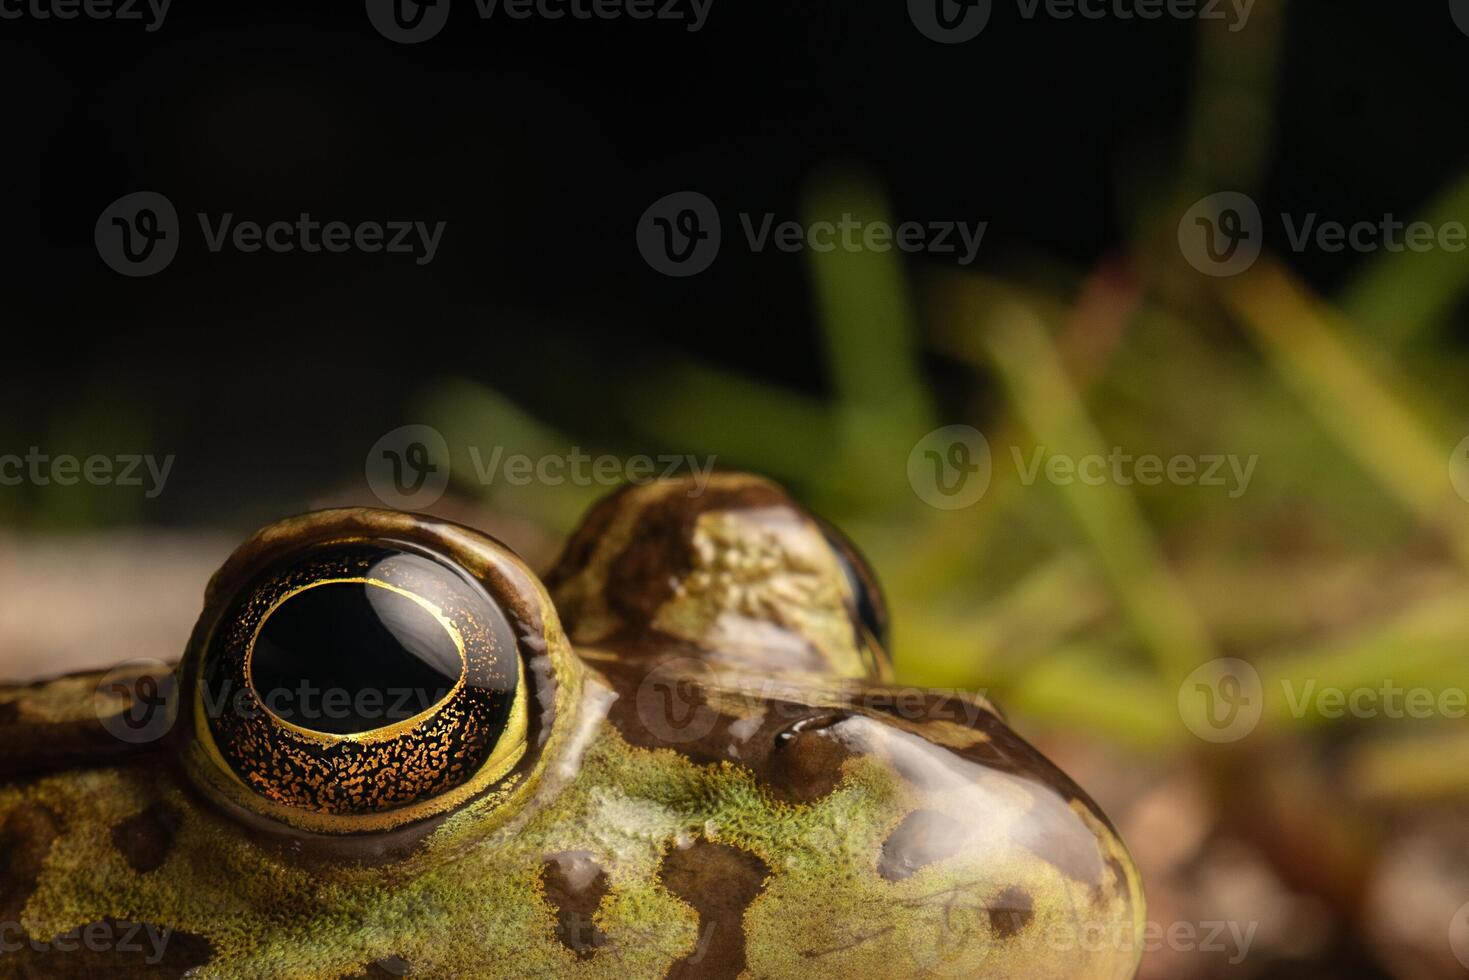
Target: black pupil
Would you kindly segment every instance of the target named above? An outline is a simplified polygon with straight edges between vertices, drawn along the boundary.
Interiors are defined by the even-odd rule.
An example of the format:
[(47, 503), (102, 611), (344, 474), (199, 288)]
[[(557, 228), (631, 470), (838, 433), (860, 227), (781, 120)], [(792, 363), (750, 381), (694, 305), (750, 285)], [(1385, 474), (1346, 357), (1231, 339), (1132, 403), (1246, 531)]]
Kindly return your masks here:
[(396, 723), (428, 710), (448, 695), (463, 672), (460, 652), (447, 628), (417, 601), (390, 589), (364, 582), (337, 582), (311, 587), (288, 598), (266, 618), (255, 641), (250, 674), (253, 689), (267, 709), (285, 721), (307, 729), (334, 734), (362, 733)]

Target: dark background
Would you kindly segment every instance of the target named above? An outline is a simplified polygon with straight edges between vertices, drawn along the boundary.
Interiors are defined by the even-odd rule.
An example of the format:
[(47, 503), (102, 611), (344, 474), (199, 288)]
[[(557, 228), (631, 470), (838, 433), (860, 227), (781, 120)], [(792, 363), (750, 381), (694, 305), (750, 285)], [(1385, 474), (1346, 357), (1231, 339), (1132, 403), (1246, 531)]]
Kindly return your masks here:
[[(1469, 422), (1466, 253), (1392, 257), (1289, 247), (1279, 219), (1469, 221), (1468, 41), (1443, 1), (1259, 0), (1239, 34), (1192, 20), (1026, 20), (1005, 0), (977, 40), (946, 47), (920, 35), (902, 2), (715, 0), (702, 32), (662, 21), (482, 20), (461, 0), (436, 38), (408, 47), (378, 35), (362, 5), (174, 2), (160, 31), (127, 22), (0, 20), (0, 277), (0, 452), (176, 456), (162, 495), (115, 486), (0, 486), (0, 664), (19, 679), (179, 648), (209, 572), (248, 529), (324, 502), (372, 503), (363, 464), (376, 440), (408, 422), (438, 426), (456, 455), (443, 512), (493, 531), (542, 566), (588, 501), (607, 486), (474, 486), (466, 446), (542, 455), (690, 453), (773, 475), (854, 537), (887, 585), (900, 681), (983, 692), (1105, 806), (1143, 870), (1153, 922), (1259, 924), (1247, 964), (1170, 948), (1147, 957), (1143, 980), (1454, 977), (1469, 954), (1469, 742), (1462, 719), (1327, 718), (1273, 701), (1258, 728), (1226, 745), (1199, 738), (1179, 709), (1191, 667), (1239, 657), (1278, 684), (1469, 690), (1469, 457), (1454, 462)], [(746, 247), (737, 214), (801, 219), (836, 186), (892, 220), (989, 222), (974, 270), (941, 255), (815, 257)], [(195, 213), (246, 220), (447, 221), (434, 262), (387, 254), (208, 253)], [(1252, 487), (1019, 484), (1007, 460), (1045, 448), (1061, 454), (1231, 455), (1260, 462)], [(1265, 255), (1246, 275), (1214, 280), (1187, 265), (1176, 234), (1185, 208), (1216, 191), (1247, 192), (1265, 215)], [(639, 254), (634, 229), (650, 203), (683, 189), (708, 194), (723, 217), (725, 245), (710, 270), (681, 280), (656, 273)], [(110, 202), (141, 189), (163, 193), (179, 209), (183, 247), (167, 270), (145, 279), (119, 276), (98, 257), (93, 226)], [(992, 443), (996, 479), (970, 508), (945, 510), (905, 466), (944, 425), (980, 427)]]
[[(21, 446), (45, 437), (59, 416), (133, 418), (155, 451), (181, 455), (171, 492), (145, 505), (148, 522), (207, 523), (234, 515), (241, 494), (267, 508), (359, 469), (363, 447), (400, 421), (408, 393), (443, 374), (482, 379), (562, 427), (617, 442), (618, 407), (638, 386), (649, 361), (679, 351), (802, 391), (820, 392), (825, 384), (802, 257), (727, 246), (712, 270), (691, 279), (669, 280), (644, 265), (632, 239), (638, 215), (659, 196), (688, 187), (708, 194), (724, 210), (799, 216), (802, 189), (826, 167), (858, 167), (886, 187), (895, 218), (941, 216), (991, 222), (979, 265), (996, 271), (1038, 255), (1082, 269), (1128, 242), (1130, 190), (1164, 178), (1183, 154), (1189, 94), (1197, 72), (1198, 25), (1189, 21), (1024, 21), (1003, 1), (982, 37), (949, 47), (922, 38), (899, 2), (770, 4), (716, 0), (701, 33), (661, 21), (483, 21), (462, 1), (439, 37), (417, 46), (391, 44), (372, 29), (360, 5), (175, 3), (155, 34), (132, 22), (0, 20), (0, 86), (5, 104), (3, 226), (7, 374), (0, 390), (0, 436)], [(1469, 135), (1462, 118), (1466, 43), (1438, 3), (1393, 5), (1317, 0), (1287, 7), (1275, 119), (1261, 135), (1273, 148), (1259, 197), (1266, 210), (1412, 214), (1466, 162)], [(449, 222), (437, 259), (423, 268), (404, 256), (207, 253), (193, 212), (259, 219), (414, 219)], [(112, 273), (95, 253), (91, 226), (109, 201), (139, 188), (160, 191), (177, 205), (186, 229), (182, 253), (162, 275), (133, 281)], [(1328, 290), (1352, 270), (1354, 256), (1316, 254), (1296, 263), (1312, 284)]]

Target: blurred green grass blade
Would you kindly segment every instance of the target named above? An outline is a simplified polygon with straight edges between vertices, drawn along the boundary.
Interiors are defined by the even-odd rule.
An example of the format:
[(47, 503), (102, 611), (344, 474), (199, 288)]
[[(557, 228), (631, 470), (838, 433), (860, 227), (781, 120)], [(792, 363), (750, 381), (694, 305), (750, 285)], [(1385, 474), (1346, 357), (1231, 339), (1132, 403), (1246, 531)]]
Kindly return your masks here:
[(963, 602), (957, 593), (943, 600), (931, 595), (924, 597), (903, 595), (895, 607), (896, 647), (902, 676), (915, 682), (936, 685), (959, 685), (982, 677), (987, 684), (999, 685), (1027, 670), (1034, 661), (1106, 615), (1112, 608), (1111, 597), (1086, 558), (1077, 552), (1046, 561), (1021, 579), (1012, 589), (986, 603), (978, 599)]
[(588, 453), (588, 447), (579, 447), (553, 427), (545, 425), (497, 391), (466, 380), (440, 383), (419, 398), (417, 406), (422, 417), (443, 434), (450, 449), (450, 466), (455, 486), (476, 497), (490, 499), (507, 511), (540, 522), (561, 532), (571, 528), (589, 505), (613, 488), (599, 485), (579, 485), (569, 479), (554, 485), (534, 480), (521, 486), (509, 482), (500, 470), (489, 483), (481, 479), (478, 468), (489, 463), (498, 450), (500, 459), (520, 453), (534, 460), (546, 456), (567, 456), (575, 448)]
[[(1426, 251), (1382, 251), (1368, 260), (1363, 271), (1341, 294), (1339, 304), (1345, 317), (1362, 326), (1391, 349), (1423, 339), (1435, 325), (1442, 323), (1469, 288), (1469, 263), (1464, 252), (1455, 252), (1436, 246)], [(1450, 224), (1469, 226), (1469, 174), (1444, 190), (1417, 220), (1428, 223), (1436, 230)]]
[(1039, 724), (1064, 726), (1068, 731), (1089, 731), (1106, 739), (1150, 750), (1177, 742), (1184, 730), (1178, 717), (1175, 693), (1150, 673), (1128, 667), (1103, 650), (1081, 647), (1060, 650), (1033, 666), (997, 699), (1005, 710)]
[(1451, 488), (1448, 478), (1449, 452), (1368, 367), (1365, 358), (1350, 345), (1351, 329), (1311, 295), (1278, 264), (1263, 260), (1253, 271), (1221, 287), (1226, 303), (1253, 332), (1266, 358), (1346, 451), (1425, 526), (1438, 527), (1463, 565), (1469, 568), (1469, 524), (1449, 515)]
[[(850, 463), (873, 495), (895, 502), (908, 494), (904, 462), (913, 444), (937, 424), (918, 366), (914, 314), (903, 264), (903, 254), (894, 247), (884, 251), (866, 247), (849, 248), (838, 245), (827, 250), (807, 248), (828, 370), (836, 396), (836, 413)], [(820, 221), (838, 226), (847, 221), (893, 223), (887, 203), (875, 183), (855, 173), (827, 173), (813, 181), (804, 203), (804, 218), (808, 229)]]
[(1319, 713), (1318, 693), (1325, 689), (1381, 691), (1389, 681), (1396, 687), (1423, 686), (1437, 690), (1469, 684), (1469, 660), (1464, 657), (1465, 640), (1469, 637), (1469, 593), (1456, 590), (1421, 601), (1405, 610), (1351, 631), (1348, 635), (1329, 638), (1305, 649), (1280, 653), (1257, 661), (1265, 688), (1267, 717), (1273, 724), (1289, 727), (1332, 721)]
[(1232, 24), (1211, 17), (1197, 20), (1200, 43), (1184, 160), (1184, 181), (1209, 193), (1219, 190), (1251, 191), (1259, 182), (1270, 158), (1273, 110), (1284, 42), (1286, 0), (1255, 0), (1245, 29), (1234, 30)]
[[(1163, 557), (1135, 500), (1127, 489), (1111, 482), (1094, 487), (1075, 481), (1056, 487), (1091, 547), (1094, 560), (1107, 576), (1135, 630), (1164, 677), (1170, 684), (1180, 682), (1194, 667), (1215, 657), (1213, 644), (1189, 596)], [(1018, 412), (1036, 440), (1048, 453), (1080, 458), (1094, 453), (1106, 457), (1108, 449), (1090, 422), (1041, 321), (1027, 308), (1015, 303), (979, 327)]]
[(1346, 783), (1352, 796), (1378, 802), (1399, 804), (1464, 798), (1469, 795), (1469, 732), (1464, 731), (1460, 722), (1433, 732), (1375, 740), (1355, 748), (1346, 762)]
[[(967, 365), (981, 381), (993, 370), (981, 330), (975, 329), (998, 310), (1018, 302), (1039, 312), (1045, 319), (1066, 324), (1055, 342), (1066, 371), (1081, 398), (1098, 383), (1112, 366), (1116, 351), (1138, 313), (1142, 286), (1125, 262), (1103, 262), (1077, 283), (1075, 300), (1070, 307), (1056, 301), (1052, 294), (973, 274), (947, 276), (938, 292), (941, 308), (933, 341), (935, 348)], [(1017, 493), (1022, 489), (1013, 467), (993, 466), (990, 485), (980, 501), (963, 512), (962, 520), (939, 518), (927, 521), (905, 558), (903, 581), (926, 592), (939, 592), (962, 574), (975, 549), (993, 538), (992, 523), (1014, 514)], [(1020, 444), (1023, 426), (1011, 412), (991, 413), (984, 428), (992, 453)]]
[(654, 373), (652, 384), (636, 387), (637, 402), (627, 406), (642, 429), (662, 444), (720, 456), (719, 468), (750, 467), (776, 478), (806, 485), (832, 467), (840, 448), (830, 411), (818, 401), (693, 362), (683, 362)]

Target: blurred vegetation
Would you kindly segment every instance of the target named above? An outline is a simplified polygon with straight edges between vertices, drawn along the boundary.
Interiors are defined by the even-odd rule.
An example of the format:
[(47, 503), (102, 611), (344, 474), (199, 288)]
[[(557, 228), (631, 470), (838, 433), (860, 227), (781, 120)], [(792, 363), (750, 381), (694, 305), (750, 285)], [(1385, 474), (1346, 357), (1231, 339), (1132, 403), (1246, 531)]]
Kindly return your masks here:
[[(1445, 814), (1460, 832), (1469, 791), (1469, 737), (1462, 719), (1332, 718), (1292, 709), (1287, 689), (1421, 687), (1437, 692), (1469, 689), (1469, 507), (1450, 483), (1451, 451), (1469, 431), (1469, 358), (1453, 334), (1462, 328), (1469, 262), (1445, 250), (1358, 255), (1344, 285), (1327, 296), (1312, 291), (1288, 258), (1268, 252), (1244, 275), (1214, 280), (1195, 271), (1178, 251), (1178, 219), (1197, 199), (1227, 189), (1265, 200), (1283, 61), (1285, 2), (1257, 0), (1248, 31), (1202, 20), (1190, 113), (1171, 155), (1138, 161), (1117, 179), (1116, 208), (1129, 220), (1129, 244), (1085, 269), (1047, 258), (1004, 259), (981, 273), (895, 252), (804, 252), (825, 361), (825, 396), (771, 386), (714, 364), (667, 357), (609, 385), (626, 441), (607, 445), (539, 419), (506, 394), (469, 376), (428, 385), (404, 420), (430, 423), (445, 435), (459, 492), (560, 535), (606, 487), (476, 482), (468, 447), (502, 447), (505, 454), (688, 452), (774, 477), (852, 535), (878, 570), (892, 606), (900, 681), (986, 691), (1027, 731), (1083, 742), (1167, 781), (1170, 768), (1195, 774), (1209, 800), (1199, 816), (1169, 796), (1169, 808), (1253, 842), (1289, 887), (1327, 902), (1333, 919), (1317, 948), (1319, 963), (1349, 961), (1374, 929), (1369, 867), (1388, 867), (1395, 844)], [(1010, 459), (1048, 453), (1259, 456), (1247, 493), (1232, 498), (1223, 486), (1022, 483)], [(1194, 669), (1221, 656), (1247, 659), (1263, 676), (1263, 724), (1238, 745), (1211, 745), (1193, 736), (1180, 715), (1179, 686)], [(933, 429), (967, 423), (984, 432), (993, 456), (992, 484), (975, 506), (951, 512), (928, 506), (908, 483), (908, 454)], [(44, 529), (130, 522), (136, 498), (80, 487), (70, 494), (0, 495), (0, 521)], [(857, 166), (815, 172), (804, 193), (805, 220), (901, 221), (882, 183)], [(58, 414), (46, 444), (151, 445), (152, 420), (122, 410), (129, 398), (101, 390)], [(1437, 951), (1399, 961), (1290, 969), (1280, 976), (1442, 976), (1444, 930), (1436, 920), (1424, 931)], [(1469, 171), (1448, 181), (1414, 220), (1469, 223)], [(1090, 789), (1135, 783), (1080, 777)], [(1168, 883), (1148, 881), (1155, 906)]]
[[(1243, 276), (1214, 280), (1196, 273), (1178, 253), (1177, 220), (1194, 200), (1223, 188), (1262, 195), (1284, 5), (1261, 1), (1250, 30), (1235, 35), (1203, 25), (1193, 118), (1173, 166), (1121, 188), (1135, 227), (1131, 247), (1085, 270), (1038, 262), (1001, 276), (940, 269), (887, 252), (807, 252), (826, 358), (828, 398), (792, 393), (702, 363), (664, 362), (617, 406), (634, 420), (634, 444), (717, 455), (720, 466), (767, 472), (850, 532), (879, 570), (892, 603), (901, 680), (985, 690), (1032, 731), (1063, 730), (1136, 759), (1172, 759), (1204, 773), (1217, 814), (1260, 800), (1260, 848), (1298, 849), (1275, 863), (1286, 883), (1334, 905), (1316, 975), (1444, 976), (1445, 949), (1387, 967), (1356, 958), (1372, 900), (1358, 871), (1389, 851), (1394, 816), (1469, 796), (1469, 742), (1462, 719), (1328, 718), (1292, 709), (1285, 691), (1333, 687), (1469, 689), (1469, 502), (1455, 495), (1449, 476), (1451, 450), (1469, 430), (1463, 350), (1449, 341), (1469, 286), (1469, 264), (1444, 251), (1363, 255), (1347, 285), (1333, 296), (1315, 295), (1280, 257), (1268, 253)], [(1236, 500), (1220, 487), (1020, 484), (1010, 453), (1105, 454), (1115, 445), (1130, 453), (1259, 455), (1252, 483)], [(532, 455), (563, 452), (578, 439), (546, 428), (495, 392), (465, 380), (426, 393), (421, 413), (456, 446), (499, 445)], [(1180, 721), (1179, 684), (1193, 669), (1217, 657), (1243, 657), (1262, 673), (1266, 701), (1263, 725), (1238, 746), (1206, 745)], [(927, 507), (907, 483), (906, 458), (925, 433), (958, 422), (983, 430), (993, 451), (993, 482), (979, 504), (956, 512)], [(856, 168), (816, 174), (805, 197), (806, 219), (894, 219), (880, 184)], [(598, 492), (596, 488), (463, 487), (564, 531)], [(1418, 218), (1469, 222), (1469, 175), (1451, 182)], [(1240, 759), (1291, 759), (1326, 757), (1302, 770), (1240, 767)], [(1436, 924), (1428, 942), (1446, 946)]]

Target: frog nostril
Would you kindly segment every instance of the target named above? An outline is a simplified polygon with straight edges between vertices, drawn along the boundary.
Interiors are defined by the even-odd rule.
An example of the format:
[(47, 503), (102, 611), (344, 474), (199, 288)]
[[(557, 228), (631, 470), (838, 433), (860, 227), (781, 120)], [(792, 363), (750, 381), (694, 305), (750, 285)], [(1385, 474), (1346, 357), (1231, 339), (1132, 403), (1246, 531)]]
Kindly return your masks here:
[(797, 803), (813, 803), (829, 795), (841, 781), (844, 762), (855, 753), (835, 729), (848, 716), (837, 714), (823, 714), (795, 721), (777, 733), (769, 762), (768, 782), (774, 794), (786, 802)]

